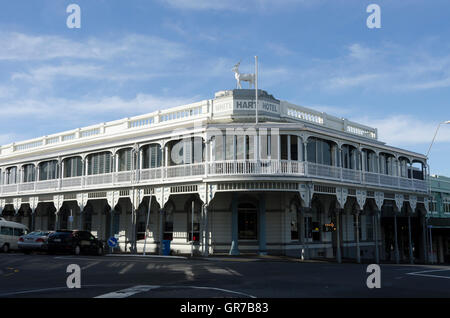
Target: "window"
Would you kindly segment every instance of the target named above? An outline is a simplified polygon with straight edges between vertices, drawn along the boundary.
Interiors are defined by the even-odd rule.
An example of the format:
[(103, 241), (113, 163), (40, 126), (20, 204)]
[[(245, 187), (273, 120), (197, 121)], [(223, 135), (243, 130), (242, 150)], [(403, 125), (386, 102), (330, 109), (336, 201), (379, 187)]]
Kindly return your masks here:
[(298, 154), (298, 137), (294, 135), (291, 135), (290, 140), (290, 146), (291, 160), (297, 161), (298, 159), (299, 161)]
[(40, 163), (39, 166), (40, 171), (39, 172), (39, 179), (40, 181), (51, 180), (56, 179), (58, 176), (58, 161), (54, 160), (52, 161), (48, 161)]
[(374, 225), (373, 220), (374, 222), (374, 216), (366, 216), (365, 221), (366, 219), (366, 239), (367, 241), (371, 241), (374, 240)]
[(255, 206), (251, 204), (240, 204), (238, 208), (238, 238), (242, 240), (257, 240), (257, 211)]
[(17, 167), (11, 167), (6, 169), (5, 184), (16, 184), (17, 182)]
[(93, 154), (89, 156), (88, 161), (88, 175), (92, 175), (110, 173), (111, 171), (111, 153), (107, 152), (103, 152), (101, 153)]
[(332, 165), (331, 147), (331, 143), (327, 141), (316, 138), (309, 138), (307, 146), (307, 159), (309, 162), (316, 163), (324, 165)]
[(35, 180), (35, 166), (31, 164), (27, 165), (26, 164), (23, 168), (23, 174), (24, 172), (23, 178), (23, 182), (25, 183), (30, 182), (34, 182)]
[(298, 240), (299, 238), (298, 224), (297, 211), (297, 206), (294, 204), (292, 204), (290, 210), (290, 218), (291, 236), (291, 240)]
[[(201, 206), (197, 201), (194, 205), (194, 213), (192, 216), (192, 201), (187, 204), (188, 214), (187, 212), (188, 217), (187, 222), (188, 242), (192, 241), (192, 236), (194, 242), (199, 242), (200, 232), (200, 212)], [(193, 220), (192, 218), (193, 215)]]
[(83, 212), (84, 218), (84, 224), (83, 229), (87, 231), (91, 231), (92, 227), (92, 214), (89, 210), (88, 212)]
[(64, 160), (64, 177), (77, 177), (82, 176), (83, 172), (83, 165), (81, 157), (74, 157), (72, 158), (68, 158)]
[(162, 163), (162, 152), (161, 148), (159, 144), (153, 144), (151, 145), (145, 146), (142, 148), (143, 154), (143, 167), (144, 169), (161, 167)]
[(236, 138), (236, 159), (239, 160), (243, 160), (244, 158), (245, 137), (244, 135), (237, 135)]
[(358, 217), (358, 223), (357, 225), (356, 219), (356, 215), (353, 214), (353, 220), (354, 238), (355, 242), (356, 240), (356, 234), (358, 230), (359, 232), (359, 241), (363, 240), (362, 239), (361, 218), (361, 216)]
[(304, 238), (308, 240), (312, 238), (312, 217), (308, 216), (305, 216), (304, 219)]
[(214, 160), (220, 161), (225, 159), (224, 156), (224, 138), (222, 135), (218, 135), (213, 137), (213, 143), (215, 152), (215, 156)]
[(5, 235), (7, 235), (12, 236), (13, 234), (13, 228), (7, 227), (1, 227), (0, 232), (0, 234)]
[(280, 141), (281, 145), (280, 146), (281, 156), (281, 160), (288, 160), (288, 136), (286, 135), (281, 135), (280, 137)]
[(236, 136), (227, 134), (225, 139), (226, 141), (226, 156), (225, 160), (235, 160), (234, 155), (234, 141), (235, 137)]
[(118, 154), (118, 158), (119, 162), (118, 167), (118, 171), (128, 171), (132, 170), (132, 149), (130, 148), (128, 149), (124, 149), (119, 151)]
[(173, 205), (170, 204), (166, 209), (164, 215), (164, 227), (163, 240), (172, 240), (173, 238), (173, 209), (174, 211)]
[(360, 168), (360, 160), (358, 150), (354, 147), (350, 145), (343, 145), (342, 148), (342, 167), (348, 169), (354, 169), (359, 170)]

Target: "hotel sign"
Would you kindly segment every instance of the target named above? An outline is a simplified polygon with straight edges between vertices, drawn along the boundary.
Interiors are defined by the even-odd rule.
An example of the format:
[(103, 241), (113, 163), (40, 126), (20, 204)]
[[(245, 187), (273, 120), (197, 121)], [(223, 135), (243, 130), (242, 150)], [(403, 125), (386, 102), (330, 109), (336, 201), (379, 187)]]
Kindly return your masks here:
[[(255, 111), (255, 104), (256, 104), (254, 100), (233, 100), (235, 101), (230, 101), (218, 103), (214, 104), (214, 112), (218, 113), (219, 112), (228, 112), (232, 111), (234, 113), (246, 112), (251, 111)], [(266, 112), (275, 114), (279, 114), (279, 104), (262, 100), (258, 101), (258, 111)]]

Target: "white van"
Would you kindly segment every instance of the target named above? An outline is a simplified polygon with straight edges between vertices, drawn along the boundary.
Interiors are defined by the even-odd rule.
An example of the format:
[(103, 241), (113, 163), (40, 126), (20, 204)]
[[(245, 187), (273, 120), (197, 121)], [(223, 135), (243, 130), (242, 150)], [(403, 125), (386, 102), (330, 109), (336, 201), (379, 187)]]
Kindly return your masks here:
[(7, 221), (3, 218), (0, 217), (0, 250), (6, 253), (10, 250), (18, 250), (18, 241), (20, 236), (25, 234), (28, 232), (28, 228), (24, 225), (19, 223)]

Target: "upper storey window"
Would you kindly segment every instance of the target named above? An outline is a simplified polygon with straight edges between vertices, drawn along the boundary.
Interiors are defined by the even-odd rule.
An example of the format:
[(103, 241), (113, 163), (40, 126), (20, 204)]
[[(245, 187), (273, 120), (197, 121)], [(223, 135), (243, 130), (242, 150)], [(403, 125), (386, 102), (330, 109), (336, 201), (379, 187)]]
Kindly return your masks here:
[(118, 167), (118, 171), (128, 171), (132, 170), (133, 166), (132, 161), (132, 149), (130, 148), (126, 148), (128, 149), (123, 149), (118, 152), (118, 158), (119, 162)]
[(39, 165), (39, 180), (41, 181), (50, 180), (58, 178), (58, 161), (54, 160), (50, 161), (42, 162)]
[(377, 157), (375, 152), (369, 149), (363, 149), (362, 152), (363, 161), (365, 164), (365, 171), (375, 173), (378, 171), (377, 161)]
[(36, 180), (36, 169), (34, 164), (23, 165), (23, 181), (24, 183), (37, 181)]
[(158, 144), (150, 144), (152, 145), (147, 145), (142, 147), (143, 157), (143, 169), (161, 167), (162, 163), (162, 153), (161, 146)]
[(352, 169), (359, 170), (360, 168), (360, 160), (359, 156), (358, 151), (354, 146), (348, 145), (343, 145), (342, 148), (342, 167), (348, 169)]
[(16, 184), (17, 182), (17, 167), (9, 167), (11, 168), (7, 168), (4, 173), (5, 173), (4, 178), (5, 184)]
[(88, 158), (88, 175), (103, 174), (112, 172), (111, 171), (111, 157), (112, 157), (110, 152), (101, 152), (103, 153), (98, 153), (89, 155)]
[(333, 143), (329, 141), (323, 140), (318, 138), (310, 137), (307, 144), (307, 161), (309, 162), (321, 164), (326, 165), (332, 165), (333, 162), (332, 157), (332, 147)]
[(168, 160), (169, 166), (197, 163), (204, 161), (204, 145), (203, 141), (201, 137), (192, 137), (179, 140), (170, 141), (168, 145), (169, 156)]
[(81, 157), (71, 157), (73, 158), (68, 158), (64, 160), (64, 176), (65, 178), (82, 176), (83, 172), (83, 165)]

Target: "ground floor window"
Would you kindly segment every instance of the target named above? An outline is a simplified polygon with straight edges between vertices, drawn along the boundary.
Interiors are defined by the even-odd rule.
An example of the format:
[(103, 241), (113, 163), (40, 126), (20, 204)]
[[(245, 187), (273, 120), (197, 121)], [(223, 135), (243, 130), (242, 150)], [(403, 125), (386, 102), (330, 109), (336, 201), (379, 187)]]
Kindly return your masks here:
[(356, 240), (356, 234), (358, 230), (358, 237), (359, 241), (363, 240), (362, 239), (362, 232), (361, 221), (362, 219), (360, 215), (358, 217), (358, 223), (357, 221), (357, 217), (354, 213), (353, 216), (353, 225), (355, 236), (355, 242)]
[(255, 206), (251, 204), (240, 204), (238, 208), (238, 238), (242, 240), (257, 240), (257, 210)]
[(305, 239), (309, 239), (308, 240), (312, 239), (312, 241), (316, 242), (320, 241), (320, 222), (315, 221), (314, 222), (312, 217), (307, 215), (304, 219), (305, 232)]
[(196, 202), (195, 201), (194, 208), (194, 212), (192, 215), (192, 200), (187, 206), (187, 214), (188, 218), (187, 221), (188, 227), (187, 225), (188, 235), (188, 241), (191, 242), (191, 241), (198, 242), (200, 241), (199, 236), (200, 238), (200, 211), (201, 207), (200, 203)]
[(92, 227), (92, 213), (88, 213), (90, 212), (86, 213), (83, 213), (84, 219), (83, 229), (86, 231), (91, 231)]
[(164, 225), (163, 240), (172, 240), (173, 238), (173, 205), (169, 204), (165, 211), (164, 216)]
[(298, 224), (297, 211), (297, 207), (294, 203), (290, 208), (290, 218), (291, 236), (291, 240), (298, 240), (299, 238)]

